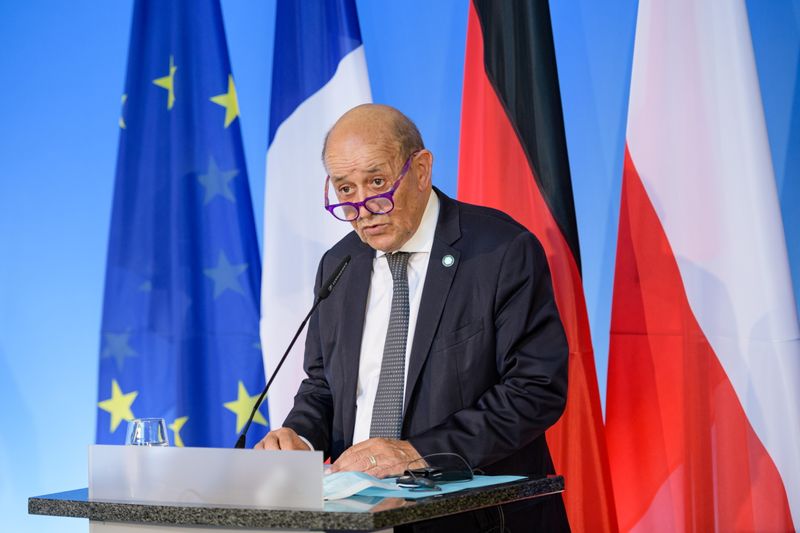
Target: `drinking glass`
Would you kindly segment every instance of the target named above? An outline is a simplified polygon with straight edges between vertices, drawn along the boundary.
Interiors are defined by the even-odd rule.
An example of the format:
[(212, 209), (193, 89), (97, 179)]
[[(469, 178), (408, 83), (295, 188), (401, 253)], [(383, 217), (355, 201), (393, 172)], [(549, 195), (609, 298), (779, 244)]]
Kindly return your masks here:
[(162, 418), (140, 418), (128, 421), (126, 440), (126, 445), (151, 446), (169, 446), (169, 441), (167, 432), (166, 421)]

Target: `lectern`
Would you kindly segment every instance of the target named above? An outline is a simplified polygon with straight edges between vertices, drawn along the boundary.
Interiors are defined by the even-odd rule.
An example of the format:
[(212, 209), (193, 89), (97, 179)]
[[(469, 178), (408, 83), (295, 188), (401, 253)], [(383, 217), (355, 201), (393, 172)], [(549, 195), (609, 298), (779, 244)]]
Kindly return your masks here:
[[(166, 448), (147, 450), (130, 447), (98, 447), (90, 448), (90, 488), (86, 488), (29, 498), (28, 514), (83, 518), (88, 519), (91, 533), (131, 533), (158, 532), (225, 533), (255, 531), (373, 531), (462, 512), (534, 498), (553, 498), (565, 489), (563, 477), (526, 478), (508, 483), (409, 500), (396, 497), (379, 498), (356, 495), (346, 499), (322, 502), (322, 464), (320, 452), (255, 452), (251, 450), (173, 449)], [(244, 471), (254, 457), (267, 474), (247, 476)], [(268, 479), (267, 488), (257, 486), (261, 479)], [(298, 496), (287, 497), (292, 491), (304, 493)]]

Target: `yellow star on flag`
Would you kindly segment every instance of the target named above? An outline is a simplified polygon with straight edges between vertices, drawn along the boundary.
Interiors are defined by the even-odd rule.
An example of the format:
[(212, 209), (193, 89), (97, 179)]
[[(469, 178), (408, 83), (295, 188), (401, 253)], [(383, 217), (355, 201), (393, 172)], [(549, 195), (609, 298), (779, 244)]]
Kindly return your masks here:
[[(238, 381), (238, 396), (237, 400), (224, 403), (224, 407), (236, 414), (236, 432), (239, 433), (242, 429), (251, 413), (260, 393), (253, 396), (250, 396), (242, 381)], [(260, 410), (257, 411), (253, 421), (256, 423), (267, 426), (267, 422)]]
[(170, 55), (170, 60), (169, 75), (159, 78), (153, 80), (153, 84), (162, 88), (167, 89), (168, 93), (168, 100), (167, 105), (168, 111), (172, 109), (175, 101), (174, 86), (174, 78), (177, 68), (174, 64), (174, 59), (172, 55)]
[[(119, 125), (121, 129), (126, 129), (126, 124), (124, 118), (124, 114), (122, 114), (119, 118)], [(127, 94), (123, 94), (121, 98), (121, 101), (123, 108), (127, 100)]]
[(228, 92), (211, 97), (210, 100), (226, 109), (224, 127), (227, 128), (239, 114), (239, 109), (237, 95), (232, 75), (229, 74), (228, 79)]
[(110, 399), (105, 400), (98, 402), (98, 407), (110, 413), (111, 419), (110, 431), (113, 433), (123, 420), (133, 420), (134, 416), (131, 410), (131, 406), (138, 395), (138, 391), (123, 393), (116, 380), (112, 379), (112, 394)]
[(175, 446), (180, 447), (184, 447), (184, 444), (180, 435), (180, 431), (184, 425), (185, 425), (189, 418), (187, 415), (183, 417), (176, 418), (174, 422), (167, 427), (174, 432), (174, 440)]

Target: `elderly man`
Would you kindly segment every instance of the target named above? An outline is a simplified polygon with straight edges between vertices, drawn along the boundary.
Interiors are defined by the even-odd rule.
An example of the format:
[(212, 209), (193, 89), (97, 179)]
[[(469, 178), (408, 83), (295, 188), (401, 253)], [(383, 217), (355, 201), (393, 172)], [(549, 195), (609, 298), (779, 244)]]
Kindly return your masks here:
[[(318, 269), (317, 287), (348, 254), (353, 258), (334, 292), (310, 322), (305, 353), (305, 378), (283, 427), (270, 432), (256, 448), (323, 450), (333, 461), (333, 471), (360, 470), (379, 477), (401, 474), (411, 461), (436, 453), (454, 453), (488, 474), (544, 475), (554, 471), (543, 432), (560, 417), (566, 400), (567, 344), (552, 293), (551, 279), (542, 247), (533, 235), (501, 211), (456, 202), (432, 187), (433, 154), (426, 150), (415, 124), (391, 107), (368, 104), (351, 109), (336, 122), (326, 139), (322, 157), (329, 176), (326, 185), (326, 207), (334, 217), (351, 224), (354, 230), (325, 254)], [(514, 504), (419, 524), (416, 530), (482, 531), (501, 526), (511, 531), (556, 530), (568, 528), (560, 497)]]

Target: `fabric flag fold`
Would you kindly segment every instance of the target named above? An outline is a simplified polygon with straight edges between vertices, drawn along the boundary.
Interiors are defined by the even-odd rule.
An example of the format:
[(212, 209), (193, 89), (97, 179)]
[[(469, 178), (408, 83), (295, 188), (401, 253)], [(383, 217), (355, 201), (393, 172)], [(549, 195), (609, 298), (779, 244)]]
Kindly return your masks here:
[[(310, 2), (279, 0), (277, 5), (264, 208), (264, 234), (261, 335), (267, 374), (271, 375), (300, 323), (312, 304), (316, 268), (324, 252), (352, 229), (350, 225), (336, 220), (323, 209), (323, 189), (326, 172), (321, 160), (322, 146), (326, 132), (344, 112), (357, 105), (372, 101), (355, 0), (325, 0)], [(279, 428), (293, 404), (293, 400), (303, 376), (303, 334), (272, 384), (269, 396), (270, 421)]]
[[(120, 121), (120, 140), (109, 242), (102, 325), (97, 424), (97, 443), (123, 443), (126, 421), (134, 417), (165, 417), (172, 445), (232, 447), (265, 381), (258, 334), (260, 261), (239, 122), (239, 109), (218, 0), (177, 0), (170, 2), (135, 2), (126, 82)], [(268, 422), (260, 411), (250, 432), (251, 443), (265, 434)]]
[(580, 272), (580, 253), (548, 2), (499, 2), (476, 0), (470, 5), (463, 99), (458, 194), (460, 200), (497, 208), (506, 212), (536, 235), (544, 246), (552, 274), (556, 301), (567, 335), (570, 350), (568, 398), (564, 415), (546, 434), (557, 472), (564, 475), (567, 488), (564, 498), (570, 525), (574, 531), (615, 531), (617, 527), (597, 380)]
[(800, 336), (745, 2), (639, 1), (629, 108), (611, 328), (607, 413), (608, 441), (620, 526), (623, 531), (794, 531), (800, 524)]

